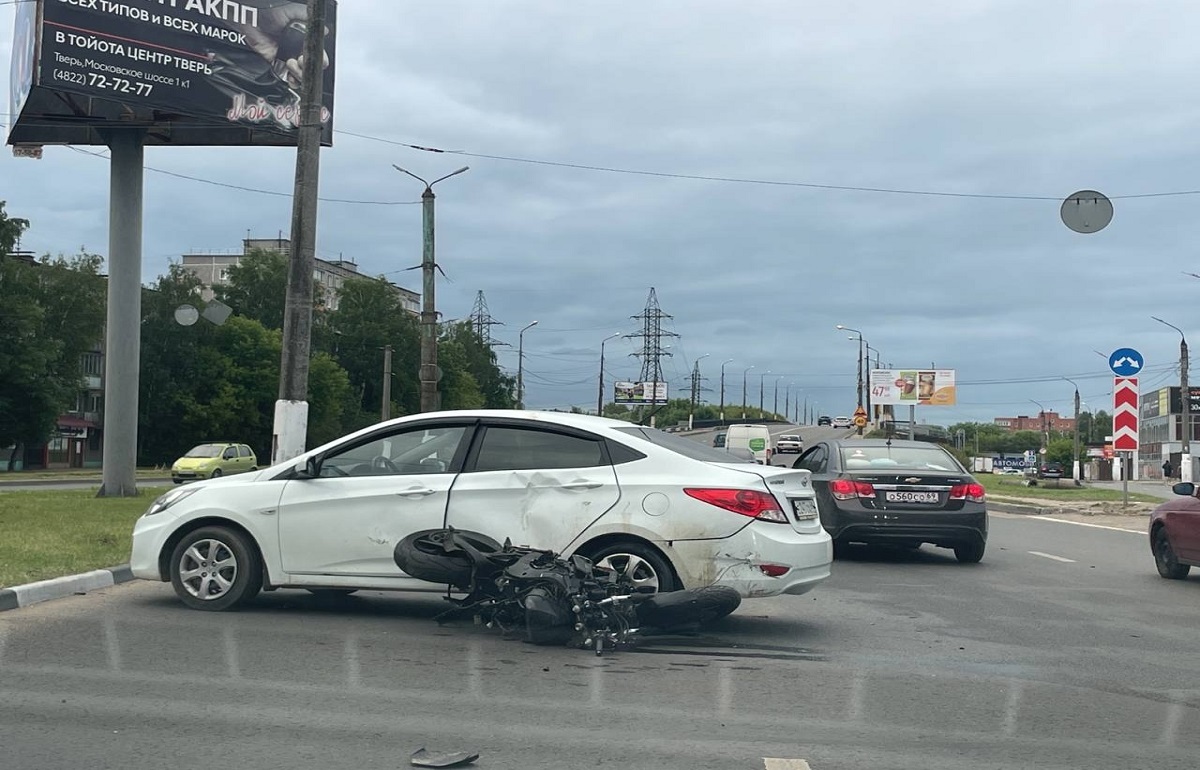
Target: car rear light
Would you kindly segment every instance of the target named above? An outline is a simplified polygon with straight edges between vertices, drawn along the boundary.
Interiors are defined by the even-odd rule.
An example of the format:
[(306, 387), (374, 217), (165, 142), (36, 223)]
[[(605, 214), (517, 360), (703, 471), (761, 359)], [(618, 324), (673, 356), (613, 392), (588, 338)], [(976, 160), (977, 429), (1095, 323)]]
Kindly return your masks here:
[(772, 494), (763, 491), (744, 489), (708, 488), (685, 488), (684, 493), (691, 497), (732, 512), (757, 519), (787, 524), (787, 519), (778, 502)]
[(864, 498), (871, 499), (875, 497), (875, 490), (872, 484), (864, 482), (853, 481), (846, 479), (835, 479), (829, 483), (830, 492), (835, 499), (846, 500), (857, 498)]
[(757, 565), (762, 573), (770, 577), (780, 577), (786, 574), (790, 571), (790, 567), (784, 565), (772, 564), (761, 564)]
[(951, 500), (964, 500), (981, 503), (985, 500), (985, 490), (982, 485), (975, 483), (968, 484), (956, 485), (951, 488), (949, 496)]

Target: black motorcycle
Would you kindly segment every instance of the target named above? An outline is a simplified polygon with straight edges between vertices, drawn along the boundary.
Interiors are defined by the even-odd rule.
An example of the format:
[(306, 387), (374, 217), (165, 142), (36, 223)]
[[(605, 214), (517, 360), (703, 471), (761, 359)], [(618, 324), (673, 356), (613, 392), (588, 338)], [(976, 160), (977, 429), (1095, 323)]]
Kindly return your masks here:
[(449, 528), (416, 532), (400, 541), (394, 549), (394, 562), (411, 577), (449, 586), (446, 598), (454, 607), (436, 618), (472, 613), (478, 623), (510, 633), (523, 631), (525, 640), (535, 644), (558, 644), (594, 649), (598, 656), (606, 649), (629, 647), (637, 635), (699, 626), (733, 612), (740, 604), (740, 595), (732, 588), (717, 585), (665, 593), (655, 593), (653, 588), (636, 588), (627, 576), (595, 564), (579, 554), (564, 559), (552, 551), (500, 543), (481, 533)]

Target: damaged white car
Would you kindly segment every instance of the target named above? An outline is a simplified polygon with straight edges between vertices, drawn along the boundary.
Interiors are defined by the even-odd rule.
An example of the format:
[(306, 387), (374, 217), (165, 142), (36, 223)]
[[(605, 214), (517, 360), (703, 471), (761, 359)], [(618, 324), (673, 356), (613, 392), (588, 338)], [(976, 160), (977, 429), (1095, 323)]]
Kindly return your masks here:
[(445, 587), (407, 576), (393, 562), (393, 549), (402, 538), (419, 530), (454, 527), (568, 555), (580, 554), (628, 575), (636, 584), (666, 591), (715, 584), (729, 585), (746, 597), (805, 593), (830, 575), (833, 544), (821, 525), (808, 471), (731, 461), (730, 455), (678, 436), (616, 420), (561, 413), (480, 410), (418, 414), (381, 423), (325, 445), (285, 463), (246, 474), (196, 483), (172, 490), (155, 501), (134, 526), (131, 567), (137, 577), (171, 582), (179, 598), (190, 608), (228, 610), (264, 590), (296, 588), (343, 594), (359, 590), (441, 591)]

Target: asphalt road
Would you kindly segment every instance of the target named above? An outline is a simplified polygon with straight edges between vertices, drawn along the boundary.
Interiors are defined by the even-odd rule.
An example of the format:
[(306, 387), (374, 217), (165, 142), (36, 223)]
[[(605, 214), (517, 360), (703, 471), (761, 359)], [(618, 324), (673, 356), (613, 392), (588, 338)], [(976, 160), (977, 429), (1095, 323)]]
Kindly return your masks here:
[(984, 563), (959, 566), (949, 553), (928, 547), (914, 553), (859, 549), (835, 565), (833, 578), (810, 595), (747, 601), (737, 613), (699, 636), (646, 641), (639, 649), (597, 657), (584, 651), (530, 646), (464, 621), (440, 627), (431, 619), (442, 607), (440, 599), (369, 593), (332, 602), (289, 590), (264, 595), (242, 613), (212, 614), (186, 610), (165, 584), (139, 582), (0, 614), (0, 742), (5, 770), (203, 766), (304, 769), (404, 767), (416, 748), (478, 750), (480, 768), (804, 768), (799, 762), (764, 764), (764, 758), (804, 759), (813, 770), (971, 770), (1025, 768), (1196, 768), (1200, 749), (1200, 576), (1176, 583), (1156, 577), (1143, 535), (997, 514)]

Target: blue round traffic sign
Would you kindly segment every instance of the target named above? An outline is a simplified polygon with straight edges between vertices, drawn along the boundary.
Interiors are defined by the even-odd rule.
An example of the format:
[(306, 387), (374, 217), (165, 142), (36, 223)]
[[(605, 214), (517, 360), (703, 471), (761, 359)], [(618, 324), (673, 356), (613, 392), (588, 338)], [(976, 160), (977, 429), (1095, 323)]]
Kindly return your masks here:
[(1115, 375), (1123, 377), (1138, 376), (1144, 364), (1143, 356), (1136, 350), (1129, 348), (1119, 348), (1109, 356), (1109, 366)]

